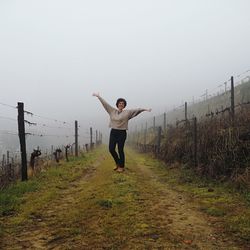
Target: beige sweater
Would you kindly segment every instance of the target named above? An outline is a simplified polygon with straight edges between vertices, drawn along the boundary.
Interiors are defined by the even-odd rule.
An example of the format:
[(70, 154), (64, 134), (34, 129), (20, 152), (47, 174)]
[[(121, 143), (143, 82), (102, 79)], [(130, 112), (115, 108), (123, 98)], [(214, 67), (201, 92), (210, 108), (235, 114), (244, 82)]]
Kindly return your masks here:
[(110, 117), (110, 122), (109, 127), (120, 130), (127, 130), (128, 128), (128, 121), (132, 118), (136, 116), (146, 110), (140, 108), (136, 109), (122, 110), (122, 112), (119, 112), (119, 110), (113, 107), (109, 104), (101, 97), (99, 96), (98, 98), (107, 112), (109, 113)]

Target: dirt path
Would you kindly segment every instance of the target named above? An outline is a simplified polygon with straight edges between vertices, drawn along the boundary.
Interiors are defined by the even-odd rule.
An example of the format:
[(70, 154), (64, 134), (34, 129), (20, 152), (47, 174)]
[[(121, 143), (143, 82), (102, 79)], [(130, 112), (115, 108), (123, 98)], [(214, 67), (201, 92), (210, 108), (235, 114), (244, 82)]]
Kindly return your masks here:
[[(128, 150), (127, 157), (127, 170), (123, 173), (117, 173), (112, 170), (113, 162), (108, 154), (101, 152), (101, 156), (84, 171), (81, 177), (76, 179), (68, 186), (62, 185), (57, 188), (57, 193), (49, 203), (39, 205), (39, 193), (30, 194), (28, 198), (29, 202), (37, 203), (37, 211), (26, 211), (27, 201), (22, 207), (19, 215), (5, 219), (7, 233), (2, 240), (2, 249), (241, 249), (223, 235), (218, 235), (218, 229), (213, 226), (212, 220), (199, 211), (197, 205), (182, 193), (176, 191), (161, 181), (161, 170), (157, 170), (140, 155)], [(27, 219), (17, 223), (22, 213), (27, 213)]]

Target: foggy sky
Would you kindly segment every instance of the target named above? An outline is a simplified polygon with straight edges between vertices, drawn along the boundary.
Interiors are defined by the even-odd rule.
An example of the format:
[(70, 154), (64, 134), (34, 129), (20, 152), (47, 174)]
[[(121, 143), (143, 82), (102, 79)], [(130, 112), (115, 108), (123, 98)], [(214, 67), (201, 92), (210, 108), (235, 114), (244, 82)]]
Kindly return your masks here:
[[(207, 89), (209, 93), (218, 92), (218, 86), (233, 76), (250, 69), (250, 1), (246, 0), (153, 0), (128, 0), (124, 1), (114, 0), (70, 0), (0, 0), (0, 102), (16, 105), (18, 101), (24, 102), (26, 109), (36, 114), (66, 121), (73, 124), (74, 120), (78, 120), (84, 131), (90, 126), (108, 130), (108, 117), (98, 100), (92, 96), (92, 92), (98, 92), (113, 106), (118, 97), (125, 97), (128, 103), (127, 108), (153, 108), (152, 114), (143, 113), (144, 118), (161, 113), (192, 99), (198, 99)], [(16, 114), (5, 106), (0, 106), (0, 114), (16, 118)], [(0, 118), (1, 130), (7, 127)]]

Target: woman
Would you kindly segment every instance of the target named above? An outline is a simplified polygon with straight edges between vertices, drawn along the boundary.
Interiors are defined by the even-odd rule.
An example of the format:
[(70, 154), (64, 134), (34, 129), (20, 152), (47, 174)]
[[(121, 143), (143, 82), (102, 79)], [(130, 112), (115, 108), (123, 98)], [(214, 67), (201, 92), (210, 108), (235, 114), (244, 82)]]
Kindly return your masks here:
[[(127, 134), (126, 130), (128, 129), (128, 121), (139, 114), (144, 111), (149, 111), (150, 113), (151, 109), (142, 109), (140, 108), (136, 109), (124, 110), (127, 104), (126, 100), (122, 98), (119, 98), (116, 103), (116, 105), (117, 109), (108, 104), (102, 97), (100, 97), (99, 93), (93, 93), (93, 96), (97, 97), (100, 101), (105, 109), (109, 114), (110, 118), (110, 122), (109, 127), (111, 128), (109, 142), (109, 151), (111, 154), (116, 164), (115, 170), (119, 172), (123, 172), (124, 170), (125, 163), (124, 146)], [(115, 149), (117, 144), (118, 146), (118, 154)]]

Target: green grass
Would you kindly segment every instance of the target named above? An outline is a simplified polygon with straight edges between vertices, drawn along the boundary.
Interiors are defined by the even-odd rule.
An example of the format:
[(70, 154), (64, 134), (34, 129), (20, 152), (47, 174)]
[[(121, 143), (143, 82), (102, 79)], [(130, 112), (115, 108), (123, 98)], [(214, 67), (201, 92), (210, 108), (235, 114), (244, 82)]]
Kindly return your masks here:
[[(199, 204), (200, 209), (205, 215), (223, 223), (228, 233), (246, 242), (249, 240), (250, 216), (250, 210), (244, 197), (223, 185), (212, 181), (199, 178), (188, 168), (177, 166), (167, 166), (163, 163), (146, 155), (133, 153), (128, 159), (128, 169), (122, 175), (113, 171), (113, 161), (106, 157), (107, 149), (101, 148), (78, 158), (70, 158), (69, 162), (60, 162), (26, 182), (20, 182), (4, 190), (0, 196), (0, 234), (5, 236), (4, 231), (14, 236), (19, 234), (22, 230), (31, 231), (38, 218), (53, 232), (53, 236), (48, 242), (52, 244), (61, 244), (66, 247), (67, 241), (81, 246), (82, 242), (98, 247), (105, 245), (106, 249), (120, 249), (127, 244), (126, 240), (130, 241), (129, 246), (141, 246), (141, 249), (152, 249), (150, 244), (163, 234), (168, 236), (165, 228), (163, 233), (159, 227), (161, 221), (156, 222), (155, 217), (152, 213), (148, 214), (147, 209), (153, 205), (150, 199), (157, 201), (157, 192), (152, 192), (154, 194), (149, 197), (147, 193), (151, 194), (151, 189), (156, 189), (163, 184), (168, 188), (185, 194), (188, 201)], [(151, 184), (146, 178), (149, 168), (151, 173), (155, 173)], [(178, 239), (170, 234), (169, 241), (173, 244), (179, 244)], [(146, 166), (141, 172), (137, 170)], [(4, 222), (9, 222), (5, 227)], [(126, 249), (137, 249), (132, 247)]]
[(235, 215), (230, 217), (226, 222), (226, 225), (228, 229), (231, 233), (235, 234), (235, 236), (245, 240), (249, 242), (250, 240), (250, 213), (249, 211), (243, 214), (235, 214)]
[(242, 239), (247, 242), (250, 241), (250, 192), (246, 188), (243, 193), (242, 190), (238, 190), (234, 187), (233, 183), (216, 181), (216, 180), (199, 177), (193, 170), (183, 165), (176, 163), (171, 166), (167, 165), (163, 162), (153, 159), (149, 156), (143, 154), (142, 163), (148, 166), (159, 175), (161, 181), (173, 189), (188, 194), (191, 200), (199, 204), (200, 210), (206, 214), (206, 215), (216, 217), (219, 221), (223, 223), (225, 231), (237, 238)]
[(97, 204), (104, 208), (108, 208), (106, 209), (111, 208), (112, 208), (112, 204), (113, 204), (112, 200), (99, 200), (98, 199)]
[[(88, 155), (77, 158), (70, 158), (71, 162), (64, 162), (62, 161), (57, 165), (50, 166), (48, 170), (39, 174), (39, 175), (28, 180), (23, 182), (19, 181), (12, 185), (1, 191), (0, 196), (0, 217), (10, 215), (16, 213), (20, 209), (20, 205), (28, 201), (24, 198), (26, 194), (34, 192), (34, 193), (42, 190), (46, 190), (38, 199), (40, 200), (39, 205), (44, 204), (53, 198), (57, 194), (57, 189), (61, 189), (66, 188), (69, 183), (77, 179), (87, 167), (88, 163), (93, 161), (96, 156), (96, 152), (90, 152)], [(31, 210), (34, 210), (36, 208), (36, 204), (31, 205)]]
[(223, 216), (227, 215), (226, 214), (226, 212), (224, 208), (213, 207), (211, 206), (209, 207), (207, 207), (201, 208), (201, 211), (203, 211), (207, 213), (209, 215), (218, 217)]
[(34, 192), (40, 189), (40, 185), (39, 181), (35, 180), (29, 180), (31, 181), (19, 182), (15, 184), (2, 191), (0, 195), (0, 216), (7, 215), (14, 213), (22, 202), (22, 196), (27, 193), (32, 192)]

